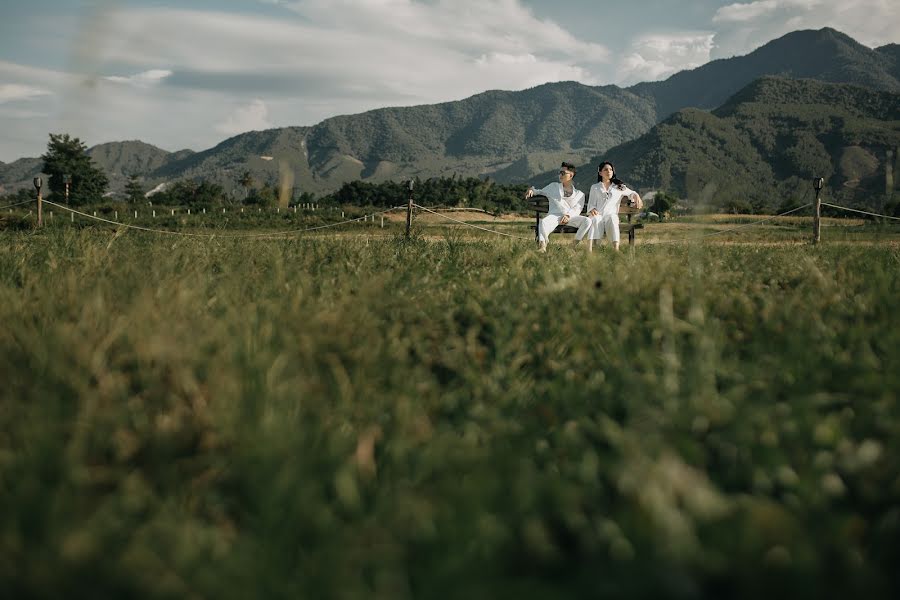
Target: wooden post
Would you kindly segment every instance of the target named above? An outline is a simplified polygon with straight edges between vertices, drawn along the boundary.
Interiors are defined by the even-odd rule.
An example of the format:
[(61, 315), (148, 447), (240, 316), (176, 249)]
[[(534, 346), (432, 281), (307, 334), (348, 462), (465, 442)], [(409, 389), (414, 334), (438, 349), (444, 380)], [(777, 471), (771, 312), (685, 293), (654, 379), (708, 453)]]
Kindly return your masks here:
[(384, 217), (382, 214), (381, 219), (381, 228), (384, 228)]
[(43, 224), (42, 219), (42, 179), (39, 177), (35, 177), (33, 180), (33, 185), (35, 186), (37, 193), (37, 217), (38, 227), (42, 227)]
[(813, 243), (817, 245), (820, 241), (821, 209), (821, 204), (820, 193), (824, 185), (824, 178), (815, 178), (813, 182), (816, 193), (813, 218)]
[(406, 221), (406, 226), (405, 235), (406, 239), (410, 239), (411, 231), (412, 205), (413, 207), (413, 196), (414, 180), (410, 179), (408, 183), (408, 201)]

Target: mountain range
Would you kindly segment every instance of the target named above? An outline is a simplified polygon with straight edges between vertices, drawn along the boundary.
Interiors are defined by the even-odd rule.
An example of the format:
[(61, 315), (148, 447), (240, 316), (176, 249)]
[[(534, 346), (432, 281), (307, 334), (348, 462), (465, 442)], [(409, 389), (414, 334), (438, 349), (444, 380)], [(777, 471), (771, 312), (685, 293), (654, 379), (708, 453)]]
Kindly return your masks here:
[[(596, 164), (605, 159), (616, 165), (617, 174), (633, 188), (661, 190), (718, 209), (766, 211), (803, 204), (813, 199), (812, 178), (824, 177), (829, 186), (828, 194), (831, 199), (882, 209), (894, 192), (900, 145), (900, 94), (848, 84), (831, 84), (808, 79), (797, 80), (780, 77), (763, 77), (754, 81), (711, 112), (693, 108), (679, 110), (645, 134), (593, 158), (578, 174), (576, 185), (585, 190), (596, 180)], [(544, 174), (543, 179), (554, 177), (555, 172)]]
[[(565, 158), (579, 164), (594, 163), (601, 154), (616, 158), (638, 185), (669, 186), (682, 193), (689, 193), (706, 178), (699, 166), (693, 170), (678, 167), (677, 145), (670, 134), (680, 127), (692, 131), (693, 143), (705, 148), (715, 136), (709, 132), (727, 126), (751, 136), (739, 143), (752, 145), (760, 141), (745, 128), (774, 126), (781, 117), (774, 113), (765, 119), (745, 116), (747, 104), (757, 112), (783, 94), (802, 94), (777, 106), (801, 104), (803, 98), (821, 106), (821, 88), (784, 85), (785, 78), (801, 78), (858, 86), (888, 94), (879, 101), (890, 103), (900, 97), (900, 47), (895, 43), (872, 50), (830, 27), (815, 31), (797, 31), (776, 39), (744, 56), (718, 60), (658, 82), (641, 83), (627, 88), (583, 85), (575, 82), (549, 83), (520, 92), (488, 91), (460, 101), (412, 107), (379, 109), (355, 115), (333, 117), (311, 127), (287, 127), (239, 134), (201, 153), (188, 150), (170, 153), (139, 141), (104, 143), (89, 149), (90, 157), (109, 174), (112, 190), (121, 190), (129, 174), (140, 176), (146, 188), (177, 179), (206, 179), (234, 190), (242, 173), (249, 171), (257, 182), (275, 184), (283, 171), (289, 171), (298, 190), (316, 193), (328, 192), (351, 180), (379, 181), (431, 176), (488, 176), (503, 182), (535, 181)], [(5, 192), (29, 184), (43, 164), (39, 158), (26, 158), (0, 165), (0, 186)], [(753, 152), (735, 152), (733, 169), (748, 169), (739, 161), (751, 158), (769, 163), (765, 143)], [(821, 135), (832, 136), (841, 128), (836, 125)], [(802, 141), (789, 144), (802, 154)], [(672, 166), (667, 175), (662, 167), (667, 159)], [(781, 174), (781, 166), (772, 168), (773, 178)], [(868, 122), (866, 131), (880, 126)], [(784, 147), (781, 139), (772, 148)]]

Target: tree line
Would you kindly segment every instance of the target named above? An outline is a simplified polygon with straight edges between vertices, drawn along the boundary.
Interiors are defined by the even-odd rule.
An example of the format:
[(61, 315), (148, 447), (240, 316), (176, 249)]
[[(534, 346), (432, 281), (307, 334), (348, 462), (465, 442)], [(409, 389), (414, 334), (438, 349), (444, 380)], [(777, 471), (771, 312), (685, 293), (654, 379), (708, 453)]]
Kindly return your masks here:
[[(103, 202), (109, 185), (108, 176), (92, 162), (84, 142), (67, 134), (50, 134), (42, 171), (49, 176), (44, 186), (57, 198), (66, 198), (70, 205), (76, 206)], [(416, 203), (427, 206), (470, 207), (492, 212), (518, 212), (526, 209), (522, 199), (527, 186), (523, 184), (503, 184), (487, 178), (454, 176), (413, 180), (413, 195)], [(236, 181), (237, 187), (229, 192), (216, 182), (184, 179), (173, 182), (148, 198), (154, 204), (195, 208), (210, 208), (232, 205), (271, 207), (277, 206), (282, 195), (279, 189), (270, 183), (258, 183), (250, 171), (243, 171)], [(286, 199), (289, 206), (316, 203), (322, 206), (354, 205), (384, 208), (405, 203), (409, 194), (409, 181), (388, 181), (376, 183), (356, 180), (344, 183), (337, 191), (320, 196), (294, 188)], [(738, 194), (725, 194), (719, 189), (717, 210), (736, 213), (753, 213), (762, 211), (764, 207), (753, 204)], [(650, 208), (662, 216), (673, 207), (690, 208), (682, 206), (678, 192), (660, 190)], [(130, 175), (124, 189), (125, 200), (134, 203), (147, 201), (147, 191), (137, 175)], [(17, 203), (35, 197), (34, 189), (26, 189), (2, 198), (5, 204)], [(801, 206), (797, 194), (786, 195), (776, 210), (782, 211)], [(900, 199), (883, 206), (886, 214), (900, 216)], [(635, 165), (634, 172), (641, 179), (640, 166)], [(827, 171), (816, 164), (817, 172)]]

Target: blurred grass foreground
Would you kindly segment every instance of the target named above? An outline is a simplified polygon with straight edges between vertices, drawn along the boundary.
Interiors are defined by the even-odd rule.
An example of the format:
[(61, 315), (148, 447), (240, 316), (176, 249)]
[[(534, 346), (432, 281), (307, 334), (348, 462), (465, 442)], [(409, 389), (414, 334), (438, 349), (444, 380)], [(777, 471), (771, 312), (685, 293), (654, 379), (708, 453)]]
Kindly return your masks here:
[(557, 245), (543, 256), (525, 242), (446, 239), (167, 239), (130, 233), (59, 229), (0, 234), (0, 595), (6, 598), (525, 598), (632, 597), (637, 598), (896, 597), (900, 589), (900, 251), (896, 245), (639, 247), (633, 252), (583, 254)]

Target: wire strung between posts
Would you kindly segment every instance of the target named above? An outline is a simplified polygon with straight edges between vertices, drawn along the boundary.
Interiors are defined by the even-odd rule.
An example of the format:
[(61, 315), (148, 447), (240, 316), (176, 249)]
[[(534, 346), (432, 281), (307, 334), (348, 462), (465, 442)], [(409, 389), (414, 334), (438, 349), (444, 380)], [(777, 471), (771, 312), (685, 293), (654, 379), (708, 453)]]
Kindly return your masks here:
[(900, 220), (900, 218), (891, 216), (878, 214), (860, 210), (850, 208), (832, 204), (828, 203), (822, 202), (822, 205), (837, 209), (858, 213), (871, 216), (876, 217), (895, 220)]
[[(86, 218), (126, 228), (148, 232), (188, 237), (202, 237), (249, 238), (279, 237), (321, 230), (346, 224), (366, 220), (370, 215), (368, 214), (360, 217), (326, 225), (276, 232), (254, 233), (201, 233), (183, 232), (151, 228), (124, 223), (92, 215), (49, 201), (45, 200), (46, 203)], [(382, 215), (406, 207), (401, 205), (389, 209), (371, 214), (371, 216)]]
[(491, 233), (516, 239), (531, 241), (533, 239), (494, 230), (482, 227), (459, 220), (437, 212), (417, 204), (413, 204), (412, 206), (433, 214), (447, 220), (472, 228)]
[(812, 206), (813, 202), (804, 205), (776, 215), (757, 221), (737, 226), (733, 228), (718, 231), (707, 234), (674, 240), (648, 241), (645, 245), (660, 245), (670, 243), (677, 243), (693, 241), (739, 230), (745, 228), (761, 224), (785, 216)]
[[(27, 204), (36, 203), (36, 199), (32, 199), (21, 202), (7, 205), (0, 207), (0, 210), (11, 208)], [(43, 201), (46, 202), (46, 200)]]

